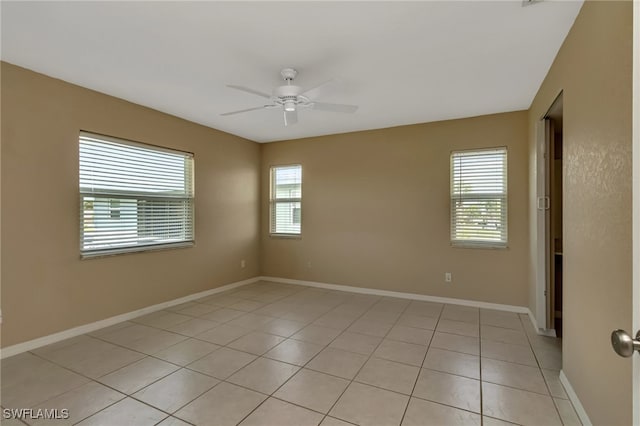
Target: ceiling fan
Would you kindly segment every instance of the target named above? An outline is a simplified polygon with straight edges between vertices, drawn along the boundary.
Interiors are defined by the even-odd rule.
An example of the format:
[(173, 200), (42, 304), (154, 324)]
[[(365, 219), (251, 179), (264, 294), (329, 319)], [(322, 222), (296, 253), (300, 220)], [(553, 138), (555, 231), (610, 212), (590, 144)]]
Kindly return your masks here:
[(227, 85), (227, 87), (242, 91), (268, 99), (269, 103), (261, 106), (219, 114), (222, 116), (227, 116), (262, 109), (282, 108), (284, 119), (284, 125), (287, 126), (297, 123), (298, 119), (297, 115), (297, 111), (302, 108), (306, 108), (324, 111), (347, 113), (353, 113), (357, 110), (358, 106), (352, 105), (317, 102), (312, 99), (321, 91), (319, 90), (335, 81), (330, 80), (310, 89), (306, 90), (299, 86), (294, 85), (293, 81), (297, 75), (297, 71), (292, 68), (285, 68), (281, 71), (281, 75), (286, 84), (274, 88), (271, 95), (260, 91), (243, 86), (233, 85)]

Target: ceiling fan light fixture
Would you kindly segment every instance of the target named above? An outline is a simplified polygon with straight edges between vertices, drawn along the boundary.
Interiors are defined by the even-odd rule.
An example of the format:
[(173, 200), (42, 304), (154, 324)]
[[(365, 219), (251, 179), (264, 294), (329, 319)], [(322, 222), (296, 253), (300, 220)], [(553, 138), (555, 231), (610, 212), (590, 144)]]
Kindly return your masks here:
[(295, 101), (291, 100), (289, 100), (284, 102), (284, 110), (288, 112), (292, 112), (296, 110), (296, 105)]

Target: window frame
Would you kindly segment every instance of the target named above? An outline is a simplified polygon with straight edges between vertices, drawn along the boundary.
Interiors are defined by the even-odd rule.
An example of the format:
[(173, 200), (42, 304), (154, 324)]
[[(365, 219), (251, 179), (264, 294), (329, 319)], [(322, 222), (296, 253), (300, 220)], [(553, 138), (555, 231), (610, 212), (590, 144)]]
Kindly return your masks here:
[[(79, 246), (81, 259), (89, 259), (123, 254), (154, 251), (191, 247), (195, 246), (196, 233), (195, 226), (195, 154), (190, 152), (101, 134), (82, 130), (78, 134), (78, 149), (80, 150), (83, 137), (103, 142), (123, 145), (147, 150), (151, 152), (163, 152), (182, 156), (186, 159), (190, 159), (189, 172), (191, 176), (188, 180), (190, 184), (190, 195), (188, 190), (183, 197), (150, 195), (141, 191), (115, 191), (111, 192), (102, 190), (97, 192), (85, 191), (78, 183), (79, 205)], [(93, 198), (109, 198), (109, 208), (111, 212), (112, 200), (118, 200), (118, 211), (122, 210), (122, 200), (136, 199), (137, 204), (141, 201), (173, 199), (187, 201), (190, 213), (186, 219), (190, 222), (191, 238), (180, 241), (162, 242), (150, 244), (140, 244), (118, 247), (88, 249), (83, 246), (84, 240), (85, 208), (86, 197)], [(80, 168), (81, 160), (79, 152), (78, 163), (78, 175), (79, 181), (81, 172)], [(184, 189), (189, 189), (186, 181)], [(91, 203), (95, 203), (95, 199)]]
[[(269, 171), (269, 236), (273, 238), (285, 238), (302, 239), (303, 214), (302, 202), (303, 186), (303, 166), (299, 163), (294, 163), (290, 164), (285, 164), (271, 165)], [(275, 181), (275, 170), (281, 168), (290, 168), (293, 167), (300, 167), (300, 197), (275, 199), (274, 195)], [(279, 203), (296, 203), (297, 201), (300, 205), (299, 210), (299, 219), (300, 231), (297, 233), (292, 233), (274, 232), (275, 226), (276, 225), (274, 215), (275, 206)]]
[[(509, 205), (508, 188), (508, 146), (498, 146), (494, 147), (488, 147), (459, 150), (450, 151), (450, 242), (452, 247), (459, 248), (492, 249), (508, 249), (509, 245), (508, 224)], [(503, 191), (499, 196), (489, 193), (473, 194), (465, 196), (462, 193), (458, 194), (454, 193), (454, 158), (456, 155), (473, 154), (477, 155), (484, 152), (488, 153), (498, 151), (503, 152)], [(502, 225), (504, 229), (504, 240), (499, 240), (465, 239), (455, 238), (456, 232), (456, 213), (455, 202), (463, 199), (472, 200), (499, 200), (504, 210)]]

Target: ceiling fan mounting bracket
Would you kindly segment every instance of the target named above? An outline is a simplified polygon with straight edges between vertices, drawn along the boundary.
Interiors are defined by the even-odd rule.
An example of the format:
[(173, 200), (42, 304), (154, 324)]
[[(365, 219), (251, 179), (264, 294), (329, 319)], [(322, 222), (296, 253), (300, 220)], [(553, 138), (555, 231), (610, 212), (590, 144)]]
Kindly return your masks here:
[(291, 68), (285, 68), (281, 70), (281, 75), (284, 80), (288, 82), (293, 81), (297, 75), (297, 71), (295, 69)]

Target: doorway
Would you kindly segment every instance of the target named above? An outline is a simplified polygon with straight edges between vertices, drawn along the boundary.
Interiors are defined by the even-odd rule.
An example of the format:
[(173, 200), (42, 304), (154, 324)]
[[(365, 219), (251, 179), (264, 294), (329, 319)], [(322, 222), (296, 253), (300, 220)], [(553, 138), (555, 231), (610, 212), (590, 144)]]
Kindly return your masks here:
[(537, 146), (537, 254), (537, 319), (539, 328), (544, 334), (562, 337), (563, 291), (563, 105), (563, 96), (562, 91), (556, 98), (546, 113), (539, 122)]
[(548, 247), (547, 261), (549, 270), (547, 284), (547, 318), (548, 328), (555, 330), (557, 338), (562, 336), (563, 254), (563, 93), (559, 94), (544, 118), (549, 121), (548, 144), (548, 149), (545, 161), (547, 171), (546, 176), (548, 192), (548, 201), (547, 205), (549, 210), (547, 228), (548, 237), (547, 241)]

